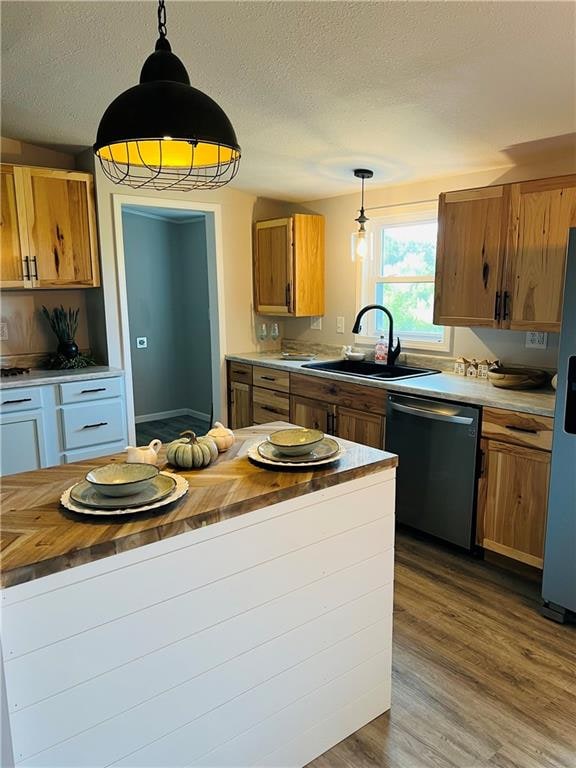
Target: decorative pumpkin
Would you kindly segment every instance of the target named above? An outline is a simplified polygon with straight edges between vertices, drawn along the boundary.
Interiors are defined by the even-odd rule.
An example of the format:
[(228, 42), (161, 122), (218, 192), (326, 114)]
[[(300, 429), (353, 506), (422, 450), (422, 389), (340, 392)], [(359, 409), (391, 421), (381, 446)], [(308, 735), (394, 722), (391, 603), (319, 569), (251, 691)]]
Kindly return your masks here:
[(233, 431), (227, 428), (221, 423), (217, 421), (212, 429), (208, 431), (206, 436), (212, 438), (216, 443), (219, 452), (223, 452), (232, 446), (235, 441), (235, 437)]
[(182, 433), (180, 438), (170, 443), (167, 448), (167, 459), (170, 464), (183, 469), (202, 468), (206, 467), (218, 457), (218, 448), (216, 442), (209, 436), (197, 437), (195, 433), (189, 430)]

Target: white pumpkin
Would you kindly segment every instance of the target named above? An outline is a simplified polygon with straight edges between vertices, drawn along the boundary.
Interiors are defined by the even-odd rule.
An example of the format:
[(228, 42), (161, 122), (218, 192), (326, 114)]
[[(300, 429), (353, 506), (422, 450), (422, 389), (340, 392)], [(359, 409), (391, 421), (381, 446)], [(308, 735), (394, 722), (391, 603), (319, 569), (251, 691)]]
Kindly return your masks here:
[(227, 428), (220, 422), (215, 422), (214, 427), (210, 430), (208, 432), (206, 436), (212, 438), (216, 444), (219, 452), (224, 452), (234, 444), (235, 438), (233, 431)]
[(195, 433), (191, 431), (182, 432), (182, 437), (170, 443), (167, 448), (167, 459), (170, 464), (185, 469), (202, 468), (207, 466), (218, 457), (218, 449), (214, 440), (208, 436), (202, 437), (196, 437)]

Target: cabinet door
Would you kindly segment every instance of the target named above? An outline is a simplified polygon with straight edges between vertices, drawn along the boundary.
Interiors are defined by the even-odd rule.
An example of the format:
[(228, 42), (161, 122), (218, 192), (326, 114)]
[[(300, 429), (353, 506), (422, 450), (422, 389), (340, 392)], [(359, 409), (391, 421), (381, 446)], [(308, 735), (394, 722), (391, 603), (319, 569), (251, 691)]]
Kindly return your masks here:
[(93, 192), (93, 181), (90, 174), (35, 168), (22, 168), (25, 176), (26, 212), (32, 277), (35, 287), (42, 288), (88, 287), (99, 285), (99, 277)]
[(247, 427), (252, 425), (251, 388), (248, 384), (232, 381), (229, 386), (229, 414), (230, 428), (237, 429)]
[(500, 288), (507, 221), (508, 189), (505, 185), (479, 189), (440, 194), (438, 218), (438, 245), (437, 249), (434, 314), (434, 322), (439, 325), (458, 326), (479, 326), (498, 327), (500, 315)]
[(485, 548), (536, 567), (542, 568), (546, 520), (550, 456), (548, 452), (488, 440), (484, 442), (485, 454), (484, 476), (480, 487), (479, 506), (479, 528), (481, 532), (479, 543)]
[(2, 164), (0, 168), (1, 234), (0, 267), (1, 288), (20, 288), (31, 287), (30, 272), (27, 249), (27, 238), (24, 199), (22, 191), (22, 177), (18, 169), (11, 165)]
[(45, 432), (42, 411), (33, 411), (19, 412), (3, 415), (0, 424), (0, 446), (1, 474), (6, 475), (39, 469), (46, 466), (46, 455)]
[(336, 433), (339, 437), (376, 448), (383, 449), (384, 445), (384, 418), (377, 415), (362, 412), (342, 407), (337, 407), (337, 426)]
[(566, 254), (569, 228), (576, 226), (576, 175), (511, 185), (511, 192), (509, 244), (504, 287), (506, 292), (503, 308), (503, 326), (510, 329), (527, 330), (560, 331)]
[(254, 254), (254, 300), (257, 313), (264, 314), (291, 314), (293, 306), (293, 264), (292, 241), (292, 218), (286, 218), (259, 222), (255, 223)]
[(325, 221), (323, 215), (295, 214), (293, 218), (294, 240), (294, 296), (292, 312), (295, 316), (319, 316), (324, 315), (325, 309)]
[(297, 396), (290, 397), (290, 421), (297, 426), (313, 429), (318, 429), (328, 434), (333, 434), (335, 406), (327, 403)]

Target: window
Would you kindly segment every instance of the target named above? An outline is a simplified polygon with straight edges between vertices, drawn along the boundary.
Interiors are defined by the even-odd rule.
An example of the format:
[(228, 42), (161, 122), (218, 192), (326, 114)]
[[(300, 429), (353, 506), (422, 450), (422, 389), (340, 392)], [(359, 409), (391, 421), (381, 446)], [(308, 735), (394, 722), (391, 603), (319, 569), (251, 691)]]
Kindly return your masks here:
[[(362, 263), (362, 284), (359, 298), (361, 305), (372, 303), (382, 304), (390, 310), (394, 319), (394, 334), (399, 337), (404, 348), (447, 350), (450, 342), (449, 329), (433, 324), (433, 315), (437, 222), (430, 214), (423, 218), (421, 213), (419, 220), (373, 220), (371, 228), (373, 234), (374, 254)], [(383, 312), (371, 312), (366, 315), (363, 330), (368, 341), (389, 333), (387, 319)]]

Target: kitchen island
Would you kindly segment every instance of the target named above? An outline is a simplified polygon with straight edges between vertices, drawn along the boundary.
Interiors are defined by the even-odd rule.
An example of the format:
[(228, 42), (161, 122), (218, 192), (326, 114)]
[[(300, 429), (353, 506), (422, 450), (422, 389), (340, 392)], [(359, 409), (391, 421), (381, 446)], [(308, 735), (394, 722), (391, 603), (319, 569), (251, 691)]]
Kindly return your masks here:
[(2, 646), (6, 693), (3, 697), (3, 722), (8, 721), (16, 766), (234, 766), (303, 765), (390, 707), (395, 455), (344, 441), (346, 452), (337, 465), (318, 471), (268, 471), (248, 461), (246, 447), (284, 424), (276, 423), (238, 431), (235, 445), (206, 470), (182, 473), (190, 482), (189, 494), (164, 511), (102, 520), (67, 512), (58, 505), (61, 493), (95, 465), (124, 458), (117, 456), (6, 477), (2, 485), (3, 607)]

